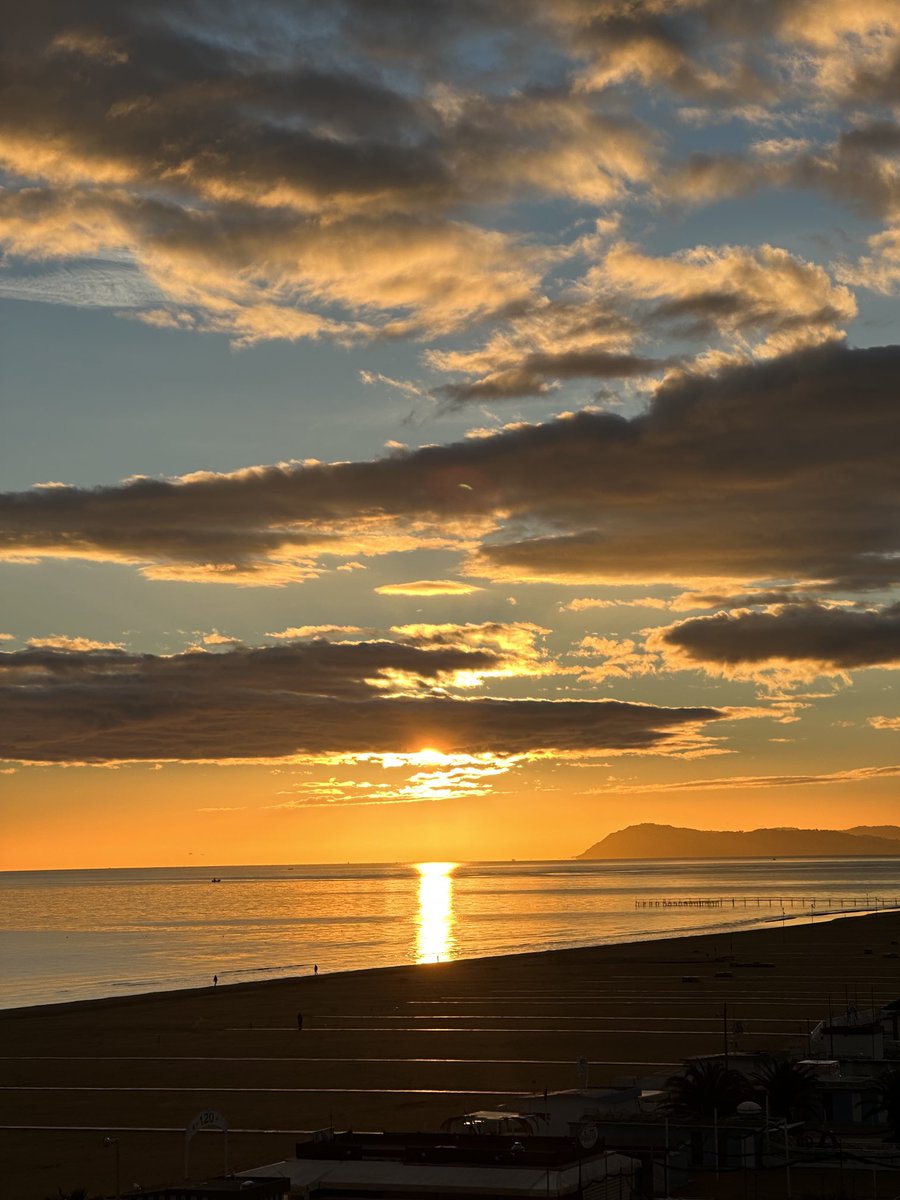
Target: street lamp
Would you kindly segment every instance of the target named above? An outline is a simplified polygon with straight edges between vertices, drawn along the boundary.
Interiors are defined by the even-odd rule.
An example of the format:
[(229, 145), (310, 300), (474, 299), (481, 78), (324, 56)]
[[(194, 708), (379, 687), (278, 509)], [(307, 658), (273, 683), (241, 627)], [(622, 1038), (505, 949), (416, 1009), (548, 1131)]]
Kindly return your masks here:
[(116, 1200), (120, 1200), (121, 1195), (120, 1180), (120, 1148), (119, 1139), (107, 1136), (102, 1142), (105, 1147), (115, 1146), (115, 1194)]

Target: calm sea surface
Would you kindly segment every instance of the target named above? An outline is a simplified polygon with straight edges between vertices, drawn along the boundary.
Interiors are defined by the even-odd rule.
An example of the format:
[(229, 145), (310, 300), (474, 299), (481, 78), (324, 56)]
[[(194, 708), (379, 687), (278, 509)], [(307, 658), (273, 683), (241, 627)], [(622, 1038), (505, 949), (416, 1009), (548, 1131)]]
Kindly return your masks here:
[[(573, 861), (487, 863), (176, 868), (0, 873), (0, 1008), (207, 985), (216, 973), (221, 984), (310, 972), (313, 963), (329, 971), (657, 938), (680, 932), (737, 929), (775, 919), (808, 920), (815, 901), (815, 913), (900, 904), (900, 858), (662, 860), (618, 863)], [(675, 906), (675, 901), (719, 899), (722, 906)], [(665, 902), (651, 908), (636, 905), (645, 901)]]

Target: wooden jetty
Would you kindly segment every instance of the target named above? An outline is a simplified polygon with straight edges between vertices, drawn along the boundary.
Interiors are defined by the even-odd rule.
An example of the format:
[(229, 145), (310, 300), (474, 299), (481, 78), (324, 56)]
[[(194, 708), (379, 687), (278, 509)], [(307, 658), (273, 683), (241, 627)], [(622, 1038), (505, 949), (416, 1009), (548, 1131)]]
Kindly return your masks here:
[(845, 897), (847, 896), (794, 897), (757, 895), (759, 896), (706, 897), (684, 898), (680, 897), (642, 898), (634, 899), (635, 909), (658, 908), (769, 908), (827, 911), (856, 910), (876, 910), (900, 908), (900, 897), (891, 897), (868, 895)]

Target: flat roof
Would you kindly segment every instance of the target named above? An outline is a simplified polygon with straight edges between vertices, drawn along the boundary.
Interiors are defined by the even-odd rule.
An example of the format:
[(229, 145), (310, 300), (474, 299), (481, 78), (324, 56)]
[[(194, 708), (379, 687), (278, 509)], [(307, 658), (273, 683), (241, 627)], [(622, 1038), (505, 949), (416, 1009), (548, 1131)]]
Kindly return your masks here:
[(495, 1167), (499, 1166), (534, 1167), (545, 1172), (549, 1169), (562, 1169), (603, 1153), (602, 1143), (587, 1149), (574, 1137), (532, 1135), (524, 1133), (500, 1134), (433, 1132), (339, 1132), (327, 1137), (297, 1143), (295, 1151), (298, 1160), (362, 1161), (371, 1162), (384, 1161), (415, 1164), (428, 1163), (453, 1166), (465, 1165)]

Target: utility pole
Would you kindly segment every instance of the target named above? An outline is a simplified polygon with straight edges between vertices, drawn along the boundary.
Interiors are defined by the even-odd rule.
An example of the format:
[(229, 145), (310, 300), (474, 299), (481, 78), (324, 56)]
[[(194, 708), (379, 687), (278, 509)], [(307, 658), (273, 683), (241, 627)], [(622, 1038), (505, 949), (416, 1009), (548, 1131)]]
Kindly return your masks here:
[(728, 1071), (729, 1067), (728, 1021), (728, 1011), (727, 1000), (723, 1004), (723, 1033), (724, 1055), (724, 1062), (725, 1070)]
[(120, 1148), (119, 1139), (106, 1136), (103, 1141), (104, 1147), (114, 1146), (115, 1150), (115, 1192), (116, 1200), (119, 1200), (121, 1195), (120, 1176)]

